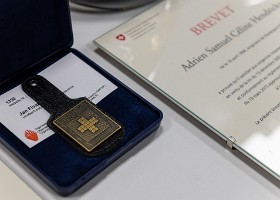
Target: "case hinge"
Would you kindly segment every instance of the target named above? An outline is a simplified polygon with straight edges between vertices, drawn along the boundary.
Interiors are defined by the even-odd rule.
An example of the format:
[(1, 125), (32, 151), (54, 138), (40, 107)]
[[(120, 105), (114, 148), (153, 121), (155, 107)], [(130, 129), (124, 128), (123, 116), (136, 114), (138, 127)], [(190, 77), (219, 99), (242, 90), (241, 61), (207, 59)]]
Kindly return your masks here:
[(227, 139), (227, 143), (228, 147), (231, 147), (229, 148), (233, 149), (233, 145), (236, 141), (236, 140), (233, 136), (229, 136)]

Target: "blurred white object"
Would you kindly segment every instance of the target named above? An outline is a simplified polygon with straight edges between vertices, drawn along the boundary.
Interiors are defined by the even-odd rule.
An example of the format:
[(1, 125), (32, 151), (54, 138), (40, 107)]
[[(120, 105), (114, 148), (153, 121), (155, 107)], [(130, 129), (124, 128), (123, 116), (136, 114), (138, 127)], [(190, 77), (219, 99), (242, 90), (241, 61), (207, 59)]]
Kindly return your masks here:
[(77, 4), (81, 6), (85, 6), (90, 7), (102, 9), (114, 9), (114, 10), (134, 8), (139, 6), (144, 5), (151, 2), (158, 1), (156, 0), (70, 0), (71, 3)]

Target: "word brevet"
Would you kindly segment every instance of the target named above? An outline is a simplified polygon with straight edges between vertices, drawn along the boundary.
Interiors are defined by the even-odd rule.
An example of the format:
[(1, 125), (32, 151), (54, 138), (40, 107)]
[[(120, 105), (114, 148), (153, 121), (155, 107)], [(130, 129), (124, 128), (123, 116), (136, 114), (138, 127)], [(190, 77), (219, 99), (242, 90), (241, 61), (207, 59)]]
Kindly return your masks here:
[(199, 35), (206, 31), (220, 22), (234, 13), (234, 10), (228, 5), (224, 7), (216, 12), (212, 15), (206, 18), (201, 22), (200, 22), (195, 26), (189, 29), (197, 35)]

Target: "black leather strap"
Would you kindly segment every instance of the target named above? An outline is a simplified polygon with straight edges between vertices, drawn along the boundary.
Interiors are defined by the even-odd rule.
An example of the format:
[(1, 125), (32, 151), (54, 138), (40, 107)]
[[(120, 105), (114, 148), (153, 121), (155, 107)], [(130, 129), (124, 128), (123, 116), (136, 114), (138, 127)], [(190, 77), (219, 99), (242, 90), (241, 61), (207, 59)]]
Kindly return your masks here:
[(36, 75), (26, 79), (22, 84), (23, 91), (27, 94), (40, 105), (51, 114), (51, 118), (47, 122), (48, 125), (53, 131), (58, 133), (63, 136), (64, 139), (68, 141), (80, 151), (88, 155), (97, 156), (105, 154), (114, 149), (121, 143), (124, 138), (124, 129), (121, 131), (113, 135), (107, 139), (91, 152), (87, 152), (78, 145), (69, 137), (61, 131), (54, 126), (52, 122), (56, 117), (61, 115), (72, 108), (86, 98), (71, 99), (62, 92), (51, 83), (47, 80), (41, 76)]

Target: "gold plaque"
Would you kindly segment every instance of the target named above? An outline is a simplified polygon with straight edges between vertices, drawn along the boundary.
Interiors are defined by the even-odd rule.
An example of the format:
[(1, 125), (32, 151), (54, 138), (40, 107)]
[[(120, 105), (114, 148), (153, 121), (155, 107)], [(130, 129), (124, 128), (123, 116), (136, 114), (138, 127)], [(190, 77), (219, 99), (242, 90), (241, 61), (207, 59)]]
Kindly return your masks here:
[(89, 152), (96, 148), (100, 144), (112, 135), (121, 129), (121, 126), (108, 116), (97, 108), (90, 102), (88, 100), (84, 100), (60, 116), (56, 118), (53, 122), (54, 125), (70, 137), (75, 141), (82, 147)]

